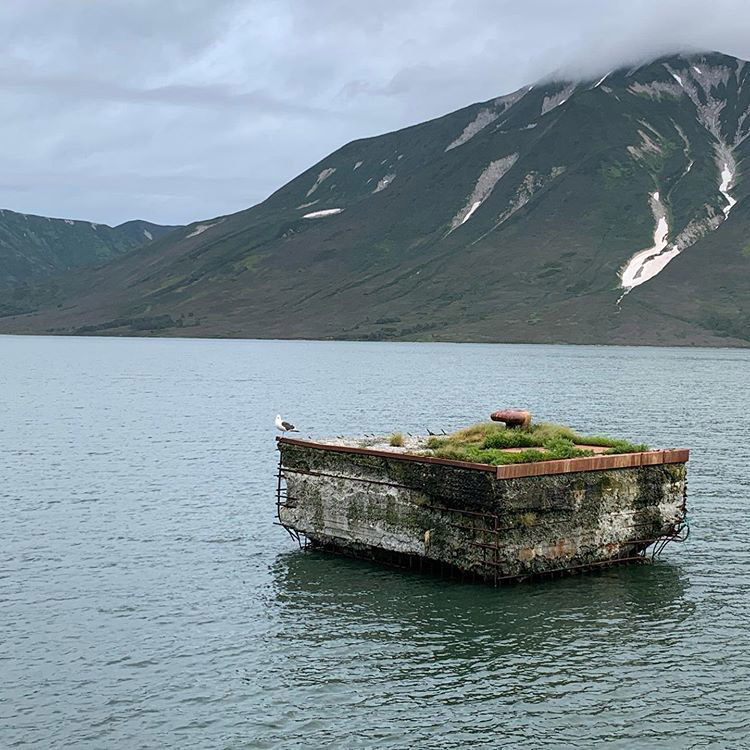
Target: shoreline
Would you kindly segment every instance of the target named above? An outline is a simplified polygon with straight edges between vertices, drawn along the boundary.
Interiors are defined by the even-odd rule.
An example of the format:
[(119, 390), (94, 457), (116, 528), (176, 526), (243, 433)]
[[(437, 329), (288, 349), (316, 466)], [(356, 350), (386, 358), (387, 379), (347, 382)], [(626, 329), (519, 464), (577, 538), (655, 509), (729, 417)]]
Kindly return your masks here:
[(573, 342), (559, 341), (555, 342), (454, 339), (365, 339), (332, 337), (326, 338), (304, 337), (248, 336), (226, 335), (138, 335), (125, 333), (97, 334), (62, 332), (58, 333), (48, 332), (12, 332), (0, 330), (0, 337), (29, 338), (116, 339), (220, 341), (251, 341), (358, 344), (429, 344), (452, 345), (513, 346), (534, 347), (539, 346), (591, 347), (606, 348), (632, 348), (694, 350), (700, 349), (713, 350), (750, 350), (750, 342), (731, 344), (702, 344), (688, 343), (682, 344), (599, 342)]

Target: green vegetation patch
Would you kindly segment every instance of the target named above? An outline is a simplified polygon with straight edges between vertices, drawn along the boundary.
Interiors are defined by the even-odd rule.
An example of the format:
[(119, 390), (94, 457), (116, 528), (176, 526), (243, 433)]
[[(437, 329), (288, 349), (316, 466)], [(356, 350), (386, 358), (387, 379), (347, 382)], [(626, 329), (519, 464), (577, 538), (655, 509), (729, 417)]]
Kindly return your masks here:
[[(506, 427), (500, 423), (490, 422), (473, 425), (444, 437), (433, 437), (426, 444), (435, 457), (494, 465), (500, 465), (593, 456), (594, 451), (578, 446), (599, 446), (608, 447), (607, 454), (639, 452), (650, 450), (646, 444), (634, 444), (624, 440), (592, 436), (579, 436), (570, 428), (548, 423), (536, 424), (527, 429)], [(507, 449), (517, 449), (510, 453)]]

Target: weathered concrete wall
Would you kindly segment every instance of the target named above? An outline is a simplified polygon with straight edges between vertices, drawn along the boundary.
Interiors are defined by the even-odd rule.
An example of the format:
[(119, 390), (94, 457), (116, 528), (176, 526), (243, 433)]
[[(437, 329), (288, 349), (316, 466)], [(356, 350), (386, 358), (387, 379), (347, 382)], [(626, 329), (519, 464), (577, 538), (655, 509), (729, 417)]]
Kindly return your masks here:
[(648, 541), (669, 533), (684, 515), (685, 464), (675, 464), (498, 480), (492, 472), (322, 450), (302, 446), (281, 444), (282, 465), (289, 496), (280, 509), (280, 522), (305, 534), (313, 542), (368, 556), (378, 549), (431, 560), (486, 578), (527, 575), (633, 555), (642, 550)]

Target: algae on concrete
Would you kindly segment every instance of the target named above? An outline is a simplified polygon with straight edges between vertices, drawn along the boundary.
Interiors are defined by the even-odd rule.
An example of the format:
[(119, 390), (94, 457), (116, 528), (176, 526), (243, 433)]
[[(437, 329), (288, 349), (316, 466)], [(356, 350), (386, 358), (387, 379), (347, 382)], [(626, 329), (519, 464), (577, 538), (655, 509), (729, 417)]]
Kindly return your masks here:
[(378, 455), (333, 451), (318, 447), (280, 443), (281, 463), (289, 495), (278, 511), (281, 523), (305, 535), (313, 544), (358, 556), (380, 559), (387, 553), (411, 560), (430, 561), (485, 579), (531, 575), (640, 554), (650, 541), (671, 534), (684, 517), (685, 464), (664, 464), (498, 480), (494, 472)]

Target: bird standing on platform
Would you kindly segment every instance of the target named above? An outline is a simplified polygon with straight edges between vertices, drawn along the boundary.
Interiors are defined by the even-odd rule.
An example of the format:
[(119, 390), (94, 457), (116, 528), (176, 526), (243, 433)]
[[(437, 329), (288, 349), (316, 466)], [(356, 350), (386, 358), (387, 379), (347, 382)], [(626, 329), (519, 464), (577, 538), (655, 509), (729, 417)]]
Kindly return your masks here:
[(275, 420), (275, 425), (277, 429), (284, 433), (289, 432), (299, 432), (294, 425), (287, 421), (282, 420), (281, 416), (277, 414)]

